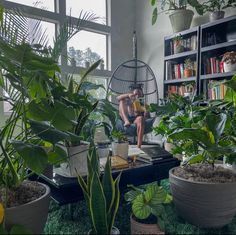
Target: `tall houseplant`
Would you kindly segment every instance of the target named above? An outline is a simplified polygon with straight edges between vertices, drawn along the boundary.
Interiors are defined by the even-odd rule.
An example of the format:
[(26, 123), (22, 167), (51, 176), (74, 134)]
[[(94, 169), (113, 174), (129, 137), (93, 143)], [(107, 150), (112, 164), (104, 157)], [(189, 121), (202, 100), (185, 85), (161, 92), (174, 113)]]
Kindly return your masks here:
[[(235, 144), (231, 144), (227, 141), (227, 126), (232, 121), (223, 109), (228, 109), (228, 105), (224, 104), (224, 108), (220, 111), (218, 106), (217, 108), (210, 106), (208, 108), (205, 118), (190, 128), (177, 129), (169, 138), (179, 141), (191, 140), (197, 147), (197, 151), (190, 153), (187, 166), (176, 168), (170, 170), (170, 184), (174, 202), (178, 213), (187, 221), (195, 225), (202, 227), (221, 227), (231, 222), (232, 218), (236, 213), (236, 186), (236, 177), (233, 172), (216, 165), (216, 160), (224, 156), (235, 156), (236, 150)], [(198, 208), (197, 211), (192, 208)]]
[[(1, 169), (0, 180), (1, 200), (5, 206), (5, 224), (7, 228), (15, 224), (23, 225), (30, 229), (33, 233), (42, 233), (47, 217), (50, 195), (50, 189), (45, 185), (25, 182), (29, 175), (27, 167), (38, 174), (41, 174), (47, 163), (54, 163), (59, 161), (66, 157), (65, 153), (58, 143), (60, 141), (75, 141), (79, 139), (76, 135), (53, 129), (53, 127), (44, 123), (48, 128), (42, 129), (35, 136), (35, 132), (32, 128), (32, 123), (38, 120), (29, 120), (29, 106), (35, 101), (35, 109), (37, 109), (37, 103), (44, 102), (53, 104), (52, 91), (59, 89), (61, 82), (61, 78), (57, 75), (61, 72), (56, 62), (65, 44), (74, 34), (80, 30), (81, 18), (75, 27), (68, 21), (63, 25), (52, 49), (42, 44), (46, 41), (43, 33), (41, 37), (33, 39), (34, 43), (32, 46), (29, 42), (29, 31), (27, 18), (17, 11), (16, 12), (6, 11), (2, 20), (1, 26), (0, 49), (0, 63), (1, 69), (0, 84), (9, 96), (3, 96), (1, 101), (9, 102), (12, 106), (12, 111), (6, 123), (0, 132), (0, 142), (1, 154), (0, 161)], [(29, 193), (34, 192), (37, 199), (32, 201), (27, 199), (18, 203), (11, 200), (13, 194), (22, 199), (21, 191), (25, 192), (23, 198)], [(41, 30), (40, 23), (37, 23), (31, 35), (40, 35), (36, 32)], [(94, 16), (86, 13), (83, 19), (93, 19)], [(50, 133), (44, 141), (36, 136), (46, 135)], [(50, 146), (49, 151), (44, 150), (46, 146)]]
[[(160, 2), (160, 6), (159, 5), (159, 1), (157, 0), (151, 0), (151, 4), (154, 8), (152, 14), (152, 24), (154, 25), (156, 22), (159, 14), (166, 12), (170, 13), (169, 17), (172, 26), (173, 32), (179, 32), (190, 28), (190, 27), (194, 13), (191, 10), (187, 9), (187, 4), (188, 6), (187, 0), (181, 0), (177, 1), (173, 0), (161, 0)], [(159, 10), (160, 7), (160, 11)]]
[(120, 196), (119, 188), (120, 174), (114, 181), (111, 173), (111, 162), (108, 156), (102, 179), (100, 177), (98, 155), (97, 157), (96, 149), (92, 146), (90, 150), (90, 154), (88, 156), (88, 173), (87, 180), (86, 184), (84, 180), (79, 174), (78, 178), (79, 184), (83, 191), (84, 197), (88, 207), (91, 220), (92, 224), (92, 228), (89, 232), (89, 234), (119, 234), (119, 230), (114, 226), (115, 217), (118, 209)]
[(207, 12), (210, 12), (209, 16), (209, 20), (212, 21), (214, 21), (223, 18), (225, 13), (223, 10), (232, 7), (236, 7), (236, 4), (234, 0), (212, 0), (201, 2), (201, 3), (197, 0), (188, 0), (188, 3), (193, 7), (194, 7), (199, 15), (202, 15)]

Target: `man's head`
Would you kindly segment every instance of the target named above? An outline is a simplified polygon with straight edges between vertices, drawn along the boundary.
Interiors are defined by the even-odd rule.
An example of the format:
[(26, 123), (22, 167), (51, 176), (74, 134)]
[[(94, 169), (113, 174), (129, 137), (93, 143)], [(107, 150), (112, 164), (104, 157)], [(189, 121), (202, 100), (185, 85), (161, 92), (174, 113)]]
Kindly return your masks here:
[(138, 96), (139, 97), (143, 97), (144, 96), (142, 88), (142, 84), (134, 84), (130, 86), (130, 88), (133, 92), (133, 94)]

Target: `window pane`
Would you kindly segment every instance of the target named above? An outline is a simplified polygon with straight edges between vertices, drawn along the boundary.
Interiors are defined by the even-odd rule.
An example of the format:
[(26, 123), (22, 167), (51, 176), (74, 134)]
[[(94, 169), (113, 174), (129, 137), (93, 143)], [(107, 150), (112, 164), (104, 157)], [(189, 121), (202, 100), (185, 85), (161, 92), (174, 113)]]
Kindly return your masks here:
[[(35, 27), (37, 24), (38, 20), (30, 18), (28, 18), (29, 32), (29, 39), (31, 43), (39, 43), (45, 45), (46, 43), (48, 47), (49, 46), (53, 47), (53, 40), (55, 37), (55, 25), (56, 24), (43, 21), (41, 21), (40, 26), (40, 28), (36, 31), (35, 32)], [(44, 38), (41, 42), (40, 39), (43, 37)]]
[(106, 0), (66, 0), (66, 11), (67, 15), (70, 15), (74, 17), (78, 17), (81, 11), (83, 10), (83, 12), (92, 12), (96, 14), (96, 16), (100, 17), (101, 18), (103, 23), (105, 24), (106, 22)]
[[(101, 87), (97, 89), (92, 90), (91, 89), (89, 93), (95, 98), (98, 99), (105, 99), (106, 97), (107, 84), (108, 78), (104, 77), (92, 76), (88, 76), (86, 80), (97, 85), (102, 85), (104, 88)], [(73, 74), (73, 78), (76, 82), (80, 82), (81, 78), (81, 76), (77, 74)]]
[[(106, 55), (106, 36), (101, 34), (93, 33), (86, 31), (81, 31), (72, 38), (68, 43), (68, 55), (70, 58), (74, 58), (75, 61), (77, 66), (86, 67), (86, 61), (90, 63), (90, 65), (100, 59), (100, 58), (104, 60), (104, 64), (106, 69), (107, 60)], [(69, 62), (70, 65), (73, 62)]]
[(9, 1), (22, 4), (25, 5), (34, 7), (49, 11), (54, 11), (54, 0), (7, 0)]

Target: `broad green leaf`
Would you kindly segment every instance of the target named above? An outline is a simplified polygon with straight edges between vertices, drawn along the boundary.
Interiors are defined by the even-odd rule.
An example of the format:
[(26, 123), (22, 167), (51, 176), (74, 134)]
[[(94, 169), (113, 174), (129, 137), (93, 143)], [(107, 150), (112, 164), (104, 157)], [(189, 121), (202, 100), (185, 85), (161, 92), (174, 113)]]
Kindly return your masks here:
[(146, 203), (145, 202), (145, 198), (143, 194), (139, 194), (141, 195), (138, 195), (136, 199), (133, 202), (132, 206), (132, 210), (136, 218), (137, 217), (139, 219), (145, 219), (151, 214), (151, 210), (150, 206)]
[(22, 142), (23, 141), (12, 141), (12, 144), (14, 148), (17, 152), (24, 160), (26, 164), (26, 166), (30, 168), (30, 169), (38, 174), (42, 173), (45, 168), (46, 168), (48, 161), (48, 157), (46, 151), (41, 147), (40, 146)]
[(154, 6), (155, 5), (157, 0), (150, 0), (152, 6)]
[(53, 150), (53, 151), (48, 152), (48, 159), (49, 163), (53, 164), (57, 164), (63, 162), (65, 162), (68, 158), (67, 151), (65, 151), (65, 149), (59, 145), (56, 145)]
[(133, 202), (131, 201), (135, 200), (136, 197), (142, 193), (142, 192), (134, 190), (132, 190), (128, 191), (127, 193), (125, 193), (124, 197), (127, 202)]
[(90, 207), (94, 229), (97, 235), (98, 234), (109, 234), (107, 220), (107, 215), (106, 211), (107, 211), (106, 205), (106, 201), (102, 186), (100, 181), (99, 176), (96, 172), (93, 176), (91, 184), (90, 199)]
[(204, 157), (202, 154), (196, 154), (198, 155), (194, 155), (190, 157), (185, 161), (184, 160), (184, 165), (185, 163), (192, 164), (199, 163), (203, 162), (205, 158)]

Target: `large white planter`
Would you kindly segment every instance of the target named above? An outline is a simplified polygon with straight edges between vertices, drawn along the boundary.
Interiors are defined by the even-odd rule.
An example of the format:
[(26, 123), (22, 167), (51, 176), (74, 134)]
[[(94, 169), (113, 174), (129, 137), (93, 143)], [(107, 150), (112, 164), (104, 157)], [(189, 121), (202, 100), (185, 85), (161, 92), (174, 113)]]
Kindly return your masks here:
[(62, 163), (61, 166), (61, 170), (63, 173), (63, 175), (71, 177), (77, 177), (78, 175), (79, 174), (83, 176), (83, 175), (87, 175), (88, 171), (87, 170), (87, 157), (89, 149), (89, 143), (85, 142), (82, 142), (80, 146), (67, 147), (68, 155), (68, 162), (66, 163)]
[(225, 63), (224, 61), (224, 72), (229, 72), (236, 71), (236, 63), (233, 64), (229, 63)]
[(13, 227), (11, 226), (13, 225), (21, 225), (28, 229), (30, 229), (33, 233), (34, 234), (42, 234), (45, 225), (47, 220), (49, 206), (50, 198), (50, 189), (47, 185), (40, 183), (39, 184), (43, 185), (46, 189), (46, 191), (44, 195), (37, 199), (31, 202), (15, 207), (7, 208), (5, 212), (5, 220), (7, 228)]
[(128, 153), (129, 143), (127, 142), (120, 143), (116, 142), (112, 142), (112, 152), (113, 156), (116, 155), (120, 156), (124, 158), (128, 158)]
[(190, 10), (186, 10), (182, 9), (184, 10), (174, 10), (172, 14), (169, 15), (169, 16), (171, 23), (174, 34), (175, 32), (179, 32), (190, 28), (194, 13)]

